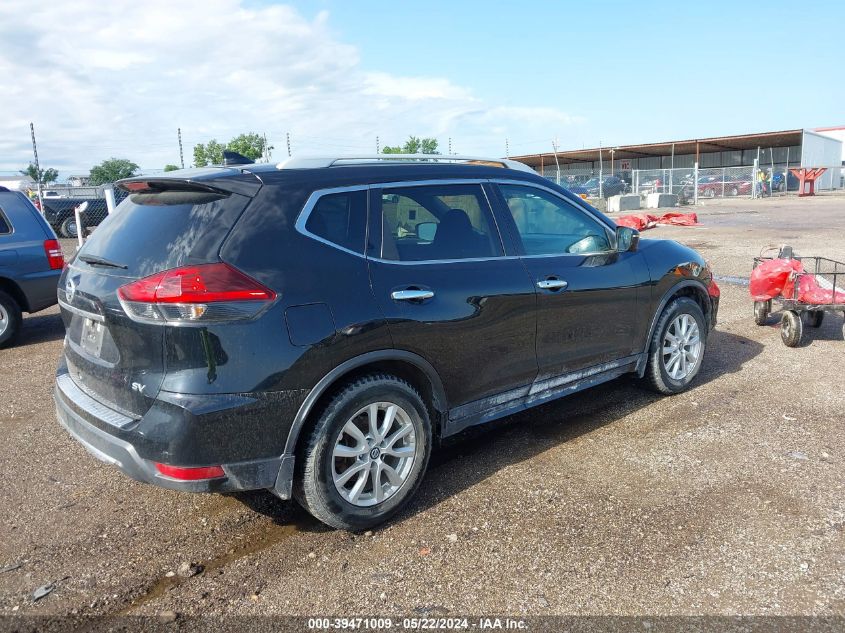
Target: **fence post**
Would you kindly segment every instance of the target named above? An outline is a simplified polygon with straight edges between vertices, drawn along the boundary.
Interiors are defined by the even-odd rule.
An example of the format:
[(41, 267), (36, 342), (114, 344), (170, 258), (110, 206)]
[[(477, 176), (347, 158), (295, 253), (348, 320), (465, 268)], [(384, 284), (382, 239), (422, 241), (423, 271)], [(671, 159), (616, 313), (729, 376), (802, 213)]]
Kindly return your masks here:
[(757, 184), (758, 164), (758, 160), (759, 159), (755, 158), (753, 163), (752, 174), (752, 199), (757, 199)]
[(788, 196), (788, 188), (789, 166), (789, 146), (786, 149), (786, 164), (784, 172), (784, 192), (785, 196)]
[(81, 210), (82, 204), (75, 206), (74, 210), (77, 232), (78, 247), (81, 248), (84, 242), (83, 237), (83, 231), (81, 215)]
[(599, 171), (599, 198), (602, 199), (603, 197), (603, 164), (601, 146), (599, 148), (599, 164), (600, 162)]
[(108, 214), (112, 214), (114, 212), (116, 205), (114, 193), (113, 186), (109, 185), (104, 188), (104, 192)]
[(698, 195), (699, 167), (699, 163), (696, 161), (694, 164), (693, 193), (694, 205), (698, 205)]

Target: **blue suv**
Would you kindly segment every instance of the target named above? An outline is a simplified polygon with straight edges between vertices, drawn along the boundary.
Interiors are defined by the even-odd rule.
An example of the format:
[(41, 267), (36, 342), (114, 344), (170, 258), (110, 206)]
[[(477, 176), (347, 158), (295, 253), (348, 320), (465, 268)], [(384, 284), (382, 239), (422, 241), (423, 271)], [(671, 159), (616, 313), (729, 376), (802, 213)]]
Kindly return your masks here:
[(0, 348), (9, 345), (17, 335), (22, 325), (22, 312), (33, 313), (57, 304), (57, 283), (64, 265), (62, 250), (54, 232), (35, 207), (23, 193), (0, 187)]

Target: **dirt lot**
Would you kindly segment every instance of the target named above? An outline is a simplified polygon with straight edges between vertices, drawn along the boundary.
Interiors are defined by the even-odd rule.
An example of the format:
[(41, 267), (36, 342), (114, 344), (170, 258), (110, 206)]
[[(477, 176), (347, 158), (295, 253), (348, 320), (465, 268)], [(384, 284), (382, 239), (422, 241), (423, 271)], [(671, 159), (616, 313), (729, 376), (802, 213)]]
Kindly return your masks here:
[[(804, 347), (789, 350), (781, 342), (777, 326), (755, 327), (746, 287), (723, 282), (720, 324), (710, 339), (702, 375), (693, 390), (672, 398), (657, 398), (627, 378), (511, 418), (490, 431), (469, 433), (438, 452), (417, 500), (396, 521), (372, 533), (357, 535), (327, 530), (294, 505), (261, 493), (237, 496), (196, 496), (138, 484), (89, 456), (56, 422), (50, 390), (64, 332), (56, 310), (28, 317), (20, 345), (0, 352), (0, 464), (0, 614), (152, 614), (170, 610), (187, 614), (409, 615), (506, 614), (845, 614), (845, 454), (842, 315), (827, 319)], [(645, 236), (674, 238), (700, 249), (720, 276), (748, 276), (752, 258), (764, 245), (790, 242), (801, 253), (845, 259), (845, 197), (717, 202), (698, 207), (701, 228), (656, 228)], [(188, 578), (173, 574), (183, 561), (203, 566), (204, 572)], [(48, 596), (33, 603), (32, 591), (48, 583), (56, 586)]]

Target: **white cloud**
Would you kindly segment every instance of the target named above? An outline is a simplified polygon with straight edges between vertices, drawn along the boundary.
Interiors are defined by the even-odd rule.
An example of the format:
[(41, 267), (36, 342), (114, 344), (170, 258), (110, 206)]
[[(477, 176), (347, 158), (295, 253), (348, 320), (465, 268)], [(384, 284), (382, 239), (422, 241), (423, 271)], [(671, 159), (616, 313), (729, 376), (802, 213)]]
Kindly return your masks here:
[(29, 121), (35, 122), (42, 164), (59, 168), (63, 176), (81, 171), (111, 156), (128, 157), (148, 169), (178, 162), (176, 127), (182, 127), (186, 164), (190, 164), (193, 144), (215, 137), (222, 142), (243, 131), (266, 132), (281, 158), (286, 132), (291, 131), (294, 150), (305, 154), (373, 151), (377, 134), (383, 145), (402, 142), (409, 134), (438, 137), (443, 145), (451, 135), (458, 151), (503, 154), (505, 139), (549, 138), (579, 120), (553, 108), (492, 104), (475, 97), (469, 87), (457, 85), (445, 77), (391, 75), (376, 68), (362, 68), (356, 47), (339, 40), (325, 11), (311, 21), (289, 6), (248, 6), (241, 0), (162, 0), (95, 2), (34, 3), (21, 0), (4, 0), (0, 6), (0, 75), (3, 79), (3, 95), (0, 99), (0, 171), (23, 168), (31, 157)]

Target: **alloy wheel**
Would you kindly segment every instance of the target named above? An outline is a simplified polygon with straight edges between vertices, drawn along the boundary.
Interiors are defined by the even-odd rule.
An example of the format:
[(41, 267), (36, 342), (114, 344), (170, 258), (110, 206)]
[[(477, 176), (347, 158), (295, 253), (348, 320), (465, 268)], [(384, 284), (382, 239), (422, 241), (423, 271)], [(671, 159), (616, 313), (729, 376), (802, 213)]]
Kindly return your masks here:
[(4, 334), (9, 326), (10, 322), (10, 318), (9, 314), (5, 308), (1, 303), (0, 306), (0, 337)]
[(667, 329), (664, 338), (662, 352), (662, 361), (667, 373), (673, 380), (681, 381), (692, 375), (700, 360), (702, 345), (699, 328), (695, 318), (688, 314), (680, 314), (672, 322)]
[(411, 472), (417, 451), (417, 442), (411, 417), (401, 406), (390, 402), (376, 402), (359, 409), (344, 425), (335, 440), (332, 455), (332, 478), (337, 491), (347, 502), (360, 507), (372, 506), (381, 503), (395, 494), (406, 482)]

